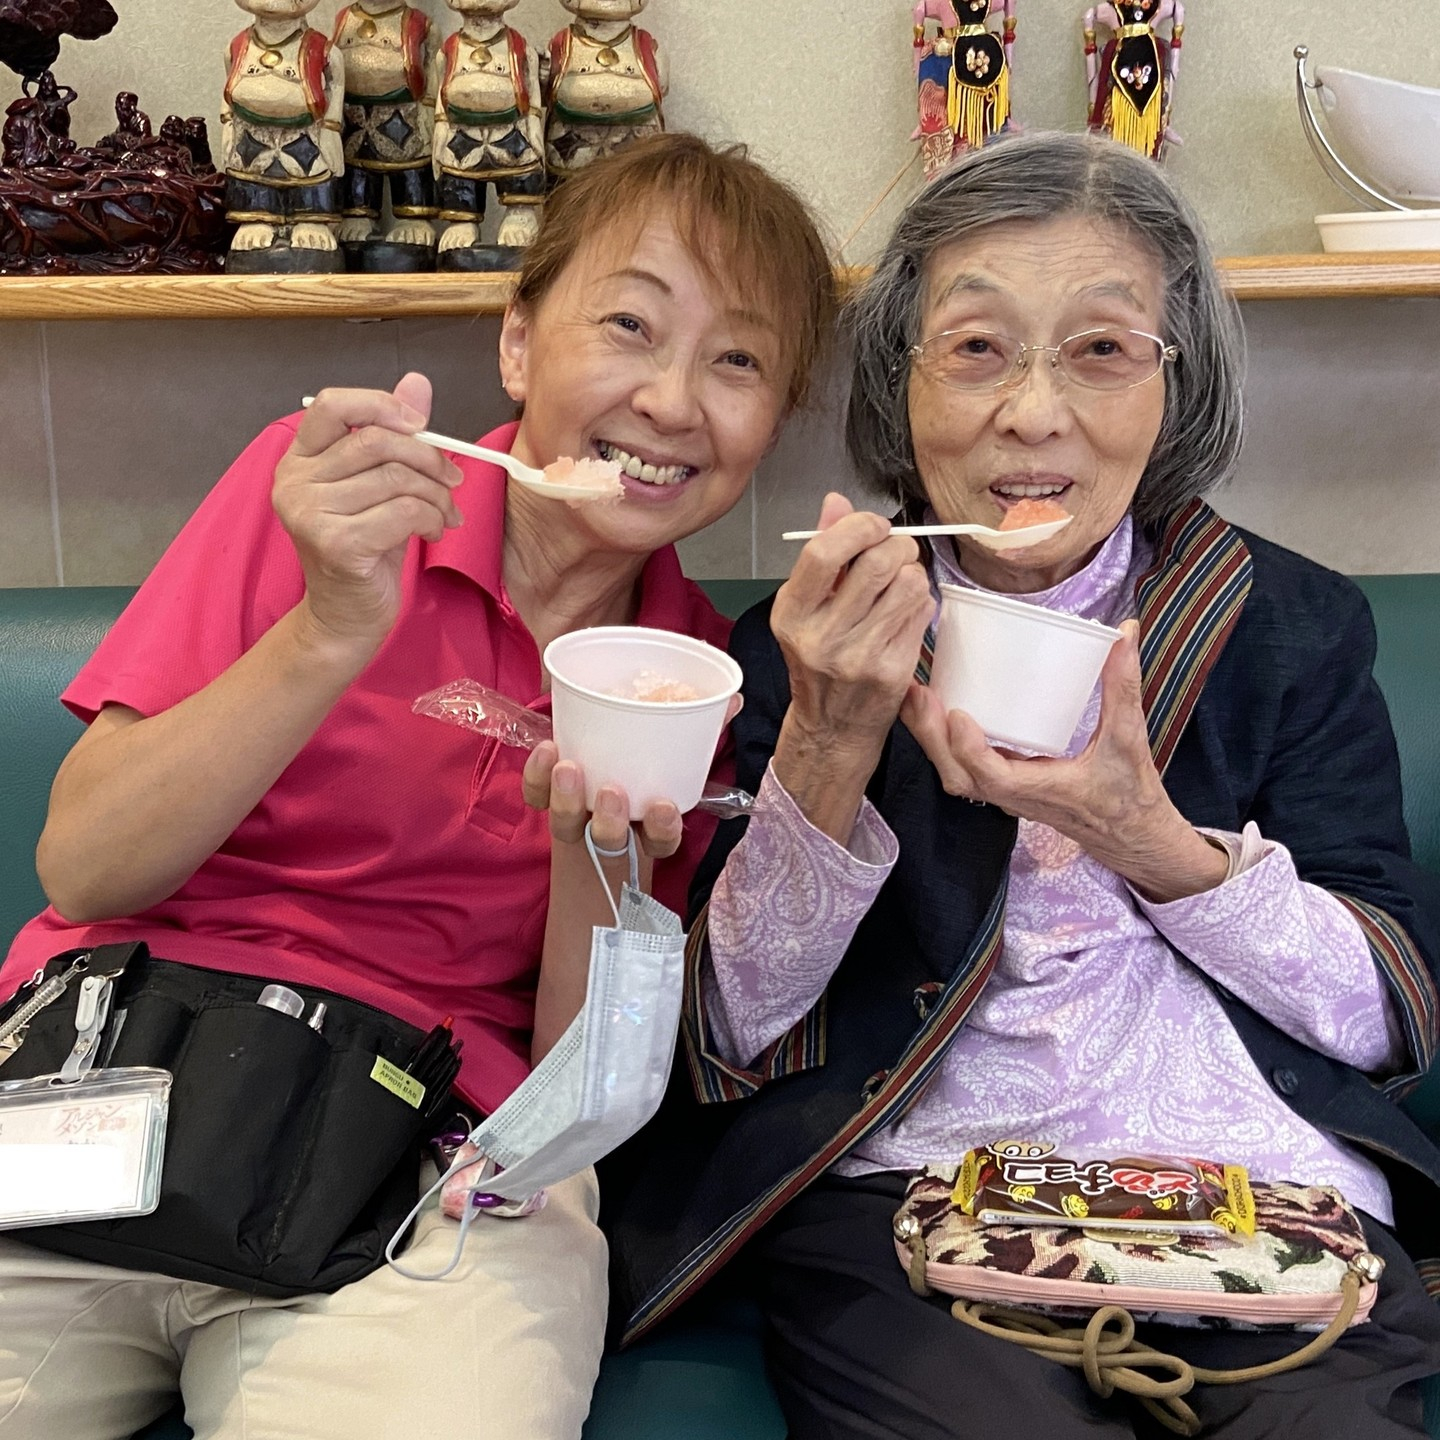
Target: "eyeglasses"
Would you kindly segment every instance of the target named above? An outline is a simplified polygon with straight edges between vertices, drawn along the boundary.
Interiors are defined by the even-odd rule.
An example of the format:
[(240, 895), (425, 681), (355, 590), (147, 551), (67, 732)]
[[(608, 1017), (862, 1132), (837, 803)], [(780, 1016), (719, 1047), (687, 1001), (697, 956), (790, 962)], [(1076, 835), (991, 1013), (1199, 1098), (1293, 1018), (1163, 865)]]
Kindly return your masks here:
[(930, 378), (955, 390), (980, 391), (1000, 388), (1018, 381), (1027, 370), (1031, 354), (1049, 354), (1051, 367), (1077, 386), (1098, 391), (1121, 391), (1141, 385), (1158, 374), (1166, 362), (1174, 362), (1180, 351), (1156, 336), (1135, 330), (1102, 327), (1073, 335), (1052, 346), (1025, 344), (1009, 336), (978, 329), (950, 330), (930, 337), (908, 351), (915, 365)]

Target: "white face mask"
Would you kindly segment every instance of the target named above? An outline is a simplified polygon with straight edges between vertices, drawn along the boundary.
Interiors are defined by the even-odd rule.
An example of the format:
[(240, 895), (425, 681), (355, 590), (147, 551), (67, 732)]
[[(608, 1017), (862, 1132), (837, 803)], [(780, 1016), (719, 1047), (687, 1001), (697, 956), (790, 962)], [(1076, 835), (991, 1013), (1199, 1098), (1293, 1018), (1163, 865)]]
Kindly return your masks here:
[[(395, 1250), (423, 1206), (452, 1173), (470, 1164), (474, 1178), (470, 1191), (519, 1202), (588, 1168), (637, 1132), (658, 1110), (668, 1083), (681, 1010), (686, 938), (679, 917), (638, 889), (638, 861), (633, 833), (629, 841), (630, 879), (623, 889), (613, 928), (594, 928), (586, 998), (583, 1008), (544, 1059), (498, 1109), (472, 1131), (469, 1140), (488, 1158), (482, 1163), (461, 1157), (427, 1192), (388, 1244), (385, 1258), (401, 1273), (416, 1279), (440, 1279), (458, 1264), (467, 1229), (478, 1210), (466, 1206), (454, 1256), (447, 1268), (432, 1276), (410, 1271), (395, 1259)], [(586, 842), (607, 896), (611, 895), (587, 827)]]

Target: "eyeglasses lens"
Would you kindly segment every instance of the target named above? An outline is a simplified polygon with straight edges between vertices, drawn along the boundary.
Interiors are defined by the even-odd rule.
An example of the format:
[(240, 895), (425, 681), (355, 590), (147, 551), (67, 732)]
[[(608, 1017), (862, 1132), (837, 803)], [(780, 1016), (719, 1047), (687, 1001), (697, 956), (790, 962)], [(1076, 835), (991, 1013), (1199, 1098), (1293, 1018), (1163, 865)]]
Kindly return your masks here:
[(1164, 361), (1163, 345), (1152, 336), (1127, 329), (1096, 329), (1065, 339), (1055, 352), (1045, 347), (1025, 347), (1017, 340), (991, 332), (975, 330), (950, 331), (931, 337), (918, 347), (917, 363), (935, 380), (954, 389), (983, 390), (1001, 386), (1017, 376), (1022, 352), (1058, 355), (1058, 366), (1069, 381), (1087, 389), (1118, 391), (1140, 385), (1157, 373)]

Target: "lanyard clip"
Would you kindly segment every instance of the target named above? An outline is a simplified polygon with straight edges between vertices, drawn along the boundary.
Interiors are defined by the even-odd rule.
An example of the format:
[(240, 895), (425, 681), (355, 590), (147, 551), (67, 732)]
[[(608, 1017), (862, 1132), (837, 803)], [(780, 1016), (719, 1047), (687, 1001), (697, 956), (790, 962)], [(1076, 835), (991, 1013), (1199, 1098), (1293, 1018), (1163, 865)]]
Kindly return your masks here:
[(75, 1019), (76, 1041), (60, 1072), (60, 1083), (75, 1083), (88, 1075), (94, 1063), (101, 1036), (109, 1014), (113, 991), (112, 977), (106, 975), (91, 975), (82, 981), (79, 992)]

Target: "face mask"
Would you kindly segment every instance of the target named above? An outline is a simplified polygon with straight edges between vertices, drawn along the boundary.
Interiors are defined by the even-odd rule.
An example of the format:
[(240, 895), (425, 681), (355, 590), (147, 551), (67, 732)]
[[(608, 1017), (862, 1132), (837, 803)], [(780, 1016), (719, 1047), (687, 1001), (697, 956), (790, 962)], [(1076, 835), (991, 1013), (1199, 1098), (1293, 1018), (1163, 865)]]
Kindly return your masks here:
[[(432, 1276), (412, 1272), (394, 1258), (396, 1249), (426, 1201), (459, 1169), (472, 1165), (472, 1192), (519, 1202), (588, 1168), (637, 1132), (655, 1114), (665, 1093), (676, 1041), (683, 990), (685, 938), (680, 918), (638, 889), (638, 859), (633, 833), (627, 845), (631, 872), (618, 908), (610, 900), (616, 926), (594, 928), (585, 1005), (554, 1047), (500, 1107), (472, 1131), (469, 1140), (487, 1157), (482, 1164), (462, 1156), (427, 1192), (388, 1244), (385, 1258), (401, 1273), (415, 1279), (440, 1279), (458, 1265), (467, 1228), (479, 1210), (468, 1204), (462, 1217), (455, 1252), (447, 1268)], [(608, 898), (610, 892), (587, 826), (585, 841)]]

